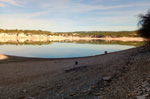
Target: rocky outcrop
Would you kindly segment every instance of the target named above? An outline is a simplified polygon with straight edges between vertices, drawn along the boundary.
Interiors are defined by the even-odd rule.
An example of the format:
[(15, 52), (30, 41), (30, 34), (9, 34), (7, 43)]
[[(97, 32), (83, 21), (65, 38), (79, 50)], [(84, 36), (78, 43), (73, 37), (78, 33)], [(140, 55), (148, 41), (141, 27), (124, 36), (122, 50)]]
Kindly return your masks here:
[(70, 36), (58, 36), (54, 35), (38, 34), (30, 34), (18, 33), (20, 34), (14, 33), (0, 33), (0, 42), (4, 43), (7, 42), (5, 43), (10, 42), (21, 42), (21, 43), (29, 41), (27, 42), (42, 42), (57, 41), (74, 41), (85, 40), (83, 41), (97, 40), (112, 41), (143, 41), (143, 38), (137, 37), (138, 38), (130, 37), (122, 37), (118, 38), (104, 37), (100, 38), (86, 37)]

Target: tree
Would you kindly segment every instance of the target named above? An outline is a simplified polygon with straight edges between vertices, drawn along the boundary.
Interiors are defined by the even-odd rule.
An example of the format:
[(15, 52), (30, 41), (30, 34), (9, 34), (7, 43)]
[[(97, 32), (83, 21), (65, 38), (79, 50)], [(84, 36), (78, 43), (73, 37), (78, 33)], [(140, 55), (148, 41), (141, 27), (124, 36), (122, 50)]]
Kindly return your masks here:
[(150, 9), (147, 13), (147, 14), (144, 15), (142, 14), (139, 15), (140, 19), (139, 24), (140, 28), (138, 32), (140, 36), (146, 38), (149, 42), (150, 40)]

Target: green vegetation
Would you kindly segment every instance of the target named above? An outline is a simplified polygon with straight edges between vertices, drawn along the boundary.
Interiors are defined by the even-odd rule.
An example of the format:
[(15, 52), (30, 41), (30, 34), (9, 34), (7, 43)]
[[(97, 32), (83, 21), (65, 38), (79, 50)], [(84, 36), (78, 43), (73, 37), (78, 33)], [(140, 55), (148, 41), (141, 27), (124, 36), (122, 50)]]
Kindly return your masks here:
[(18, 33), (16, 34), (23, 33), (27, 35), (29, 34), (33, 35), (31, 34), (42, 34), (47, 35), (62, 36), (71, 36), (86, 37), (97, 37), (97, 38), (109, 36), (107, 37), (139, 37), (137, 29), (136, 31), (121, 31), (117, 32), (111, 31), (86, 31), (70, 32), (59, 32), (53, 33), (49, 31), (35, 30), (16, 30), (18, 29), (14, 30), (8, 30), (0, 29), (0, 33), (10, 33), (8, 34), (13, 33)]
[(57, 35), (72, 36), (87, 37), (99, 37), (97, 38), (103, 37), (107, 37), (105, 36), (112, 37), (139, 37), (138, 32), (139, 31), (121, 31), (117, 32), (111, 31), (92, 31), (86, 32), (82, 31), (84, 32), (60, 32), (62, 33), (59, 32), (54, 34)]
[(49, 31), (35, 30), (17, 30), (19, 29), (11, 30), (6, 30), (8, 29), (4, 30), (5, 29), (0, 29), (0, 33), (7, 33), (12, 34), (10, 33), (15, 33), (20, 34), (18, 33), (31, 34), (41, 34), (52, 35), (53, 33)]
[(42, 42), (38, 41), (34, 42), (26, 41), (24, 42), (0, 42), (0, 45), (43, 45), (52, 44), (54, 42)]

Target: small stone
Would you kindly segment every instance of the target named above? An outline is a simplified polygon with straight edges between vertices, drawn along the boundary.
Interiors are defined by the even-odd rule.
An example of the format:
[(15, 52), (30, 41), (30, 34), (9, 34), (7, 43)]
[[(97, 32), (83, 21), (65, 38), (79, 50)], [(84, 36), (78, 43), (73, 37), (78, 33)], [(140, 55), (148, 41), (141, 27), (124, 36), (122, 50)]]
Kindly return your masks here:
[(104, 99), (104, 97), (102, 96), (98, 96), (98, 99)]
[(93, 95), (98, 96), (101, 94), (99, 93), (93, 93)]
[(141, 86), (144, 87), (145, 87), (149, 84), (145, 81), (143, 85)]
[(145, 94), (142, 96), (147, 97), (149, 96), (149, 94)]
[(137, 99), (147, 99), (145, 98), (149, 96), (149, 94), (146, 94), (141, 96), (137, 96), (136, 95)]
[(76, 94), (74, 93), (72, 94), (69, 95), (71, 96), (76, 96)]
[(100, 83), (103, 83), (104, 81), (103, 77), (100, 78)]
[(96, 86), (92, 86), (92, 88), (96, 88)]
[(146, 87), (146, 92), (150, 92), (150, 87)]
[(24, 94), (26, 91), (27, 90), (23, 90)]
[(137, 96), (136, 95), (137, 99), (145, 99), (145, 97), (143, 96)]
[(142, 93), (142, 91), (140, 91), (136, 93), (138, 94), (136, 95), (141, 95)]
[(60, 94), (63, 94), (64, 92), (65, 91), (61, 91)]
[(107, 76), (102, 79), (105, 81), (111, 81), (112, 80), (111, 76)]
[(145, 91), (145, 88), (142, 88), (142, 91)]
[(22, 98), (25, 99), (34, 99), (34, 97), (25, 97), (27, 98)]

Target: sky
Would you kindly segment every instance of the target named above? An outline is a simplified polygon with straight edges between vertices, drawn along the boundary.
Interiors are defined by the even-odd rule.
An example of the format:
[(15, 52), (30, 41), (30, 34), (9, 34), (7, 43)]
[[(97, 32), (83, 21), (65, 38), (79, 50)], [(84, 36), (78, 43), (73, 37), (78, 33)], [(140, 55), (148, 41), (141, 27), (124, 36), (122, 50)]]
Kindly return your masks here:
[(137, 24), (139, 20), (138, 15), (141, 14), (146, 14), (146, 13), (150, 8), (150, 0), (0, 0), (0, 29), (13, 29), (34, 30), (43, 30), (55, 32), (62, 32), (83, 31), (128, 31), (137, 30), (138, 28)]

